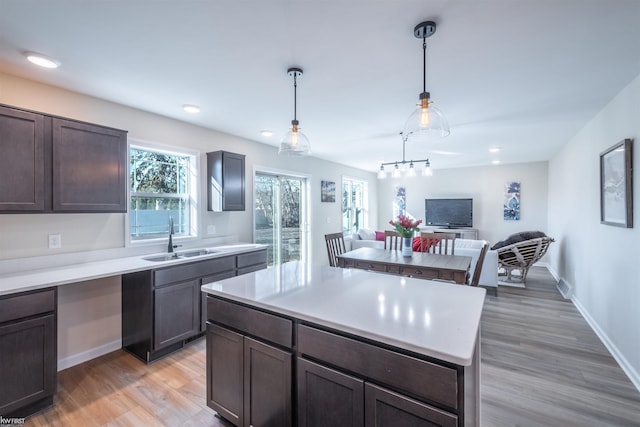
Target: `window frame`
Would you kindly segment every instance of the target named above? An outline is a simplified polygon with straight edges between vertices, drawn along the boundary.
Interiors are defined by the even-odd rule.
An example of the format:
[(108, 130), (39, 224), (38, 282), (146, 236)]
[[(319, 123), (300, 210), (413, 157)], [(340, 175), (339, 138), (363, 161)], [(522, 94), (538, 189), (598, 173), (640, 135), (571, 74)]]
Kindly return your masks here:
[[(200, 210), (202, 197), (200, 193), (200, 152), (186, 147), (172, 146), (131, 138), (129, 137), (127, 147), (127, 161), (128, 167), (127, 190), (127, 212), (125, 216), (125, 225), (124, 229), (125, 239), (125, 247), (152, 245), (165, 242), (169, 236), (146, 239), (132, 239), (130, 227), (132, 183), (131, 182), (131, 149), (138, 149), (176, 156), (189, 157), (189, 163), (188, 196), (189, 204), (188, 211), (190, 216), (189, 227), (189, 233), (181, 235), (174, 234), (173, 239), (174, 242), (198, 239), (200, 235), (202, 216)], [(173, 194), (175, 193), (139, 193), (142, 194), (149, 194), (150, 197), (180, 197)]]
[[(369, 228), (369, 183), (366, 179), (345, 175), (343, 175), (340, 189), (341, 199), (341, 211), (345, 205), (344, 194), (344, 187), (346, 182), (354, 183), (358, 183), (363, 186), (362, 205), (363, 224), (359, 224), (359, 228)], [(342, 211), (341, 223), (343, 235), (348, 236), (358, 231), (344, 228), (344, 211)], [(352, 212), (353, 208), (351, 208)]]

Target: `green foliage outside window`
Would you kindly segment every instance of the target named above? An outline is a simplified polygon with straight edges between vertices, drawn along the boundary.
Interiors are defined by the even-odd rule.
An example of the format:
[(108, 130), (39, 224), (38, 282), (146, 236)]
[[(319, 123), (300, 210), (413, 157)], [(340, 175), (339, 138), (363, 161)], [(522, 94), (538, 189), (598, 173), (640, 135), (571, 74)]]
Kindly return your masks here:
[(189, 156), (183, 156), (136, 148), (130, 148), (130, 177), (131, 191), (130, 224), (132, 239), (146, 239), (166, 236), (169, 230), (168, 226), (169, 216), (173, 217), (175, 233), (178, 235), (188, 233), (190, 220), (189, 215), (189, 176), (190, 160)]

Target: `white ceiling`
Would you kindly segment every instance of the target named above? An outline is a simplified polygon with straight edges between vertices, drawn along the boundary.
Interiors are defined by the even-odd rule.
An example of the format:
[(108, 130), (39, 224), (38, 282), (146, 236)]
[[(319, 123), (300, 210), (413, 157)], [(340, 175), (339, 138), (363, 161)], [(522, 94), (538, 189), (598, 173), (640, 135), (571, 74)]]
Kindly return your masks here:
[[(427, 40), (427, 88), (450, 122), (452, 134), (435, 148), (407, 144), (407, 159), (430, 158), (434, 169), (489, 164), (496, 158), (505, 163), (547, 160), (640, 72), (640, 0), (187, 0), (0, 0), (0, 70), (276, 146), (293, 118), (293, 83), (285, 69), (296, 64), (305, 70), (298, 83), (298, 118), (315, 156), (375, 172), (378, 162), (402, 159), (401, 130), (422, 89), (422, 42), (413, 36), (414, 25), (426, 20), (437, 21), (437, 33)], [(36, 51), (58, 59), (63, 66), (54, 71), (37, 68), (25, 61), (23, 51)], [(182, 104), (198, 104), (203, 110), (195, 117), (182, 112)], [(258, 133), (263, 129), (274, 130), (274, 136), (266, 139)], [(495, 155), (487, 151), (496, 145), (503, 149)]]

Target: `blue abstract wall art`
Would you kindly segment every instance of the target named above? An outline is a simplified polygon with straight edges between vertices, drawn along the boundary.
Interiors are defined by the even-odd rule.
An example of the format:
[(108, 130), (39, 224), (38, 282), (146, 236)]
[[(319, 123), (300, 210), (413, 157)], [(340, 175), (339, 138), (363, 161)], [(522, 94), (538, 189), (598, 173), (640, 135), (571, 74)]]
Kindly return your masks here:
[(520, 198), (521, 182), (509, 182), (505, 184), (504, 203), (503, 207), (504, 215), (504, 220), (520, 220)]

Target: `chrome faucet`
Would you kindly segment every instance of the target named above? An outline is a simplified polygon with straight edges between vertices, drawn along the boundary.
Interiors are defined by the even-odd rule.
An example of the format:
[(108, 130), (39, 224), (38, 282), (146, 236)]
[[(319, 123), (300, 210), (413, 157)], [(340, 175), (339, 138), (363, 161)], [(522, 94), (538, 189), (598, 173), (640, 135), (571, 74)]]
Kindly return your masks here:
[(179, 247), (177, 246), (179, 245), (173, 245), (172, 236), (174, 233), (174, 225), (173, 218), (171, 215), (169, 218), (169, 232), (168, 249), (168, 253), (173, 253), (175, 248)]

